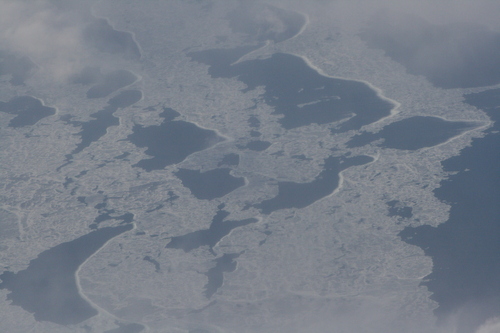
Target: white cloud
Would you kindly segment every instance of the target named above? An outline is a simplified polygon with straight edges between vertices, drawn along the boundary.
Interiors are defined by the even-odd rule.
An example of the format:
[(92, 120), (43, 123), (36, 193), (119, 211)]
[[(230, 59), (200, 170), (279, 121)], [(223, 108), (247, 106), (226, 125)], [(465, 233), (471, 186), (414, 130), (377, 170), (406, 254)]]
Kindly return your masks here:
[(0, 4), (0, 49), (6, 50), (30, 57), (39, 66), (41, 70), (56, 78), (64, 78), (72, 72), (75, 68), (79, 68), (85, 57), (85, 50), (81, 42), (81, 37), (84, 24), (85, 13), (74, 8), (61, 8), (46, 0), (25, 1), (21, 0), (2, 0)]
[(489, 320), (484, 324), (480, 326), (476, 332), (477, 333), (500, 333), (500, 318), (496, 317)]

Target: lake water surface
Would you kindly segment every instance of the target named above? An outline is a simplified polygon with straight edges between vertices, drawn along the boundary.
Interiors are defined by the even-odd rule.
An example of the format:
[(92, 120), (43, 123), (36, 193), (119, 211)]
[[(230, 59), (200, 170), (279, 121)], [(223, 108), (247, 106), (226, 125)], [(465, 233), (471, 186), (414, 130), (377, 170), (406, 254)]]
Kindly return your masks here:
[(212, 248), (224, 237), (230, 233), (233, 229), (257, 222), (258, 220), (254, 218), (234, 221), (224, 219), (229, 216), (229, 212), (222, 209), (226, 206), (222, 204), (218, 206), (219, 210), (213, 218), (209, 228), (192, 232), (181, 236), (172, 237), (170, 241), (166, 246), (166, 248), (182, 249), (187, 252), (202, 246), (209, 246), (211, 252), (213, 252)]
[(383, 139), (383, 142), (378, 145), (384, 148), (390, 148), (406, 150), (416, 150), (421, 148), (430, 147), (443, 143), (467, 130), (474, 128), (477, 124), (470, 122), (458, 122), (448, 121), (438, 117), (420, 116), (415, 116), (392, 123), (386, 126), (377, 133), (373, 133), (365, 132), (354, 137), (346, 145), (350, 148), (363, 146), (376, 140)]
[(167, 166), (181, 162), (191, 154), (211, 147), (224, 139), (217, 135), (216, 131), (201, 128), (194, 124), (189, 122), (174, 119), (181, 114), (169, 108), (164, 108), (164, 111), (160, 115), (164, 120), (161, 125), (144, 127), (136, 124), (133, 129), (133, 133), (128, 136), (128, 140), (139, 147), (147, 147), (145, 154), (152, 156), (152, 158), (139, 161), (135, 166), (140, 167), (147, 171), (160, 170)]
[(440, 304), (435, 313), (442, 319), (455, 311), (459, 311), (459, 333), (473, 333), (476, 327), (491, 317), (500, 315), (500, 153), (500, 88), (479, 93), (464, 96), (466, 102), (484, 110), (495, 122), (493, 127), (487, 131), (486, 137), (473, 140), (472, 146), (463, 149), (460, 156), (453, 157), (443, 162), (445, 171), (458, 172), (441, 182), (441, 187), (435, 190), (435, 195), (441, 200), (451, 205), (449, 220), (435, 228), (428, 226), (404, 229), (400, 235), (404, 241), (422, 248), (427, 255), (432, 257), (434, 265), (433, 271), (423, 283), (433, 293), (432, 298)]
[(214, 78), (235, 78), (248, 85), (244, 92), (253, 90), (260, 86), (264, 87), (265, 91), (262, 96), (265, 103), (274, 108), (274, 113), (282, 116), (279, 122), (286, 130), (314, 124), (326, 124), (345, 120), (334, 129), (335, 133), (362, 128), (361, 126), (369, 124), (389, 115), (394, 105), (378, 96), (375, 90), (371, 89), (367, 84), (361, 82), (328, 77), (321, 75), (307, 64), (305, 60), (295, 55), (280, 53), (273, 54), (270, 58), (244, 61), (233, 64), (240, 57), (257, 47), (248, 46), (232, 49), (216, 49), (194, 52), (188, 54), (193, 60), (210, 66), (208, 72)]
[(322, 172), (315, 177), (311, 182), (304, 183), (300, 183), (285, 181), (278, 182), (278, 193), (274, 198), (266, 200), (253, 206), (260, 209), (263, 214), (269, 214), (279, 209), (294, 208), (304, 208), (325, 197), (333, 193), (339, 184), (339, 173), (344, 170), (352, 166), (367, 164), (373, 161), (373, 158), (369, 156), (357, 156), (352, 158), (336, 157), (330, 157), (325, 160)]
[(34, 125), (43, 118), (56, 114), (56, 109), (50, 107), (44, 106), (40, 100), (29, 96), (22, 96), (13, 98), (8, 102), (4, 102), (0, 101), (0, 111), (15, 115), (17, 116), (11, 119), (8, 126), (15, 128)]
[(7, 289), (11, 292), (6, 297), (12, 301), (11, 305), (16, 305), (33, 314), (37, 321), (48, 321), (63, 325), (77, 324), (99, 313), (80, 295), (77, 285), (75, 275), (78, 268), (93, 254), (98, 250), (109, 240), (133, 228), (132, 223), (115, 227), (102, 228), (71, 241), (60, 244), (39, 254), (37, 258), (30, 261), (29, 267), (16, 273), (7, 271), (0, 275), (0, 289)]

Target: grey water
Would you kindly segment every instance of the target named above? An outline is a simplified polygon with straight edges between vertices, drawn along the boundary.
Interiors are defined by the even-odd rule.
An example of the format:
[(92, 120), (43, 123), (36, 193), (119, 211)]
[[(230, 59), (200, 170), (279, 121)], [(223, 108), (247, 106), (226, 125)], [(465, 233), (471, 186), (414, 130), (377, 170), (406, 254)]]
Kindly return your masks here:
[(225, 253), (221, 257), (214, 260), (216, 264), (215, 267), (212, 268), (205, 274), (208, 278), (208, 282), (205, 286), (205, 294), (207, 298), (211, 298), (223, 284), (224, 272), (232, 272), (236, 269), (237, 265), (235, 261), (242, 253), (235, 253), (231, 254)]
[(361, 82), (327, 77), (320, 74), (312, 68), (301, 58), (292, 54), (277, 53), (266, 59), (247, 60), (233, 64), (238, 58), (256, 48), (249, 46), (230, 49), (214, 49), (188, 53), (192, 60), (209, 65), (208, 73), (214, 78), (234, 78), (246, 84), (245, 92), (253, 90), (259, 87), (264, 87), (265, 92), (261, 95), (265, 103), (274, 108), (274, 113), (282, 116), (278, 122), (286, 129), (292, 129), (313, 124), (327, 124), (344, 121), (333, 126), (331, 131), (340, 132), (358, 129), (389, 115), (394, 104), (380, 98), (375, 91), (366, 84)]
[(209, 228), (193, 232), (180, 236), (172, 237), (170, 241), (166, 246), (166, 248), (181, 249), (187, 252), (202, 246), (209, 246), (210, 251), (213, 253), (213, 247), (224, 237), (230, 233), (233, 229), (257, 222), (258, 220), (254, 218), (234, 221), (226, 221), (225, 219), (229, 216), (229, 212), (223, 210), (224, 204), (218, 206), (219, 210), (213, 218)]
[(30, 261), (28, 268), (16, 273), (5, 271), (0, 276), (0, 289), (6, 289), (10, 291), (6, 298), (12, 301), (11, 305), (21, 306), (24, 310), (34, 314), (36, 321), (48, 321), (63, 325), (77, 324), (97, 314), (97, 312), (86, 300), (82, 298), (77, 287), (75, 273), (82, 263), (105, 244), (109, 240), (133, 228), (132, 223), (115, 227), (103, 228), (89, 233), (71, 241), (60, 244), (39, 254), (37, 258)]
[(461, 122), (447, 121), (441, 118), (426, 116), (415, 116), (398, 121), (385, 126), (382, 130), (377, 133), (364, 132), (353, 137), (346, 145), (348, 148), (359, 147), (380, 139), (384, 141), (378, 145), (384, 148), (391, 148), (405, 150), (415, 150), (426, 147), (431, 147), (444, 142), (460, 134), (466, 130), (470, 130), (478, 125), (472, 122)]
[(119, 125), (119, 118), (112, 114), (119, 109), (128, 107), (139, 101), (142, 97), (142, 92), (138, 90), (126, 90), (121, 92), (116, 96), (110, 99), (107, 106), (103, 109), (91, 115), (94, 119), (87, 122), (71, 122), (72, 124), (81, 126), (81, 131), (77, 135), (81, 136), (82, 140), (72, 152), (71, 155), (77, 154), (85, 149), (105, 135), (109, 127)]
[(92, 224), (88, 225), (90, 229), (97, 229), (100, 223), (111, 220), (121, 220), (123, 224), (124, 223), (129, 223), (133, 222), (134, 218), (134, 214), (130, 213), (126, 213), (119, 216), (112, 216), (111, 214), (115, 214), (115, 210), (111, 209), (111, 210), (104, 209), (94, 220)]
[(155, 266), (155, 272), (160, 273), (161, 271), (160, 263), (156, 260), (151, 257), (152, 256), (146, 256), (142, 259), (145, 261), (149, 262)]
[(394, 200), (393, 200), (386, 203), (388, 207), (388, 216), (392, 217), (393, 216), (398, 216), (402, 218), (411, 218), (413, 215), (413, 208), (402, 205), (400, 201)]
[(34, 125), (42, 119), (54, 115), (57, 109), (45, 106), (44, 106), (40, 100), (29, 96), (21, 96), (13, 98), (7, 102), (0, 101), (0, 111), (11, 114), (16, 115), (13, 119), (11, 119), (8, 126), (15, 128)]
[(349, 158), (341, 157), (334, 157), (332, 156), (325, 159), (323, 169), (315, 178), (313, 181), (306, 183), (300, 183), (285, 181), (278, 182), (278, 194), (274, 197), (254, 205), (256, 208), (260, 209), (263, 214), (269, 214), (277, 210), (289, 208), (304, 208), (329, 195), (339, 186), (339, 172), (353, 166), (363, 165), (371, 162), (375, 159), (369, 156), (358, 156)]
[(463, 23), (459, 24), (435, 25), (413, 15), (406, 15), (388, 10), (373, 16), (364, 31), (359, 35), (370, 47), (384, 50), (386, 55), (405, 66), (409, 73), (424, 76), (436, 86), (444, 88), (467, 88), (493, 85), (500, 82), (500, 33), (492, 31), (483, 26)]
[(255, 116), (250, 116), (248, 120), (248, 123), (250, 127), (255, 128), (259, 128), (261, 124), (260, 120)]
[(452, 173), (434, 192), (437, 198), (451, 206), (449, 220), (437, 227), (423, 226), (415, 228), (408, 227), (399, 234), (405, 242), (421, 247), (428, 256), (432, 257), (434, 265), (433, 270), (423, 283), (433, 294), (431, 298), (438, 302), (439, 306), (435, 311), (436, 315), (443, 320), (456, 310), (459, 314), (459, 326), (458, 333), (471, 333), (488, 318), (500, 315), (500, 229), (500, 89), (493, 89), (478, 93), (464, 95), (466, 103), (484, 110), (494, 122), (494, 126), (487, 131), (485, 137), (472, 140), (472, 145), (463, 149), (460, 155), (446, 160), (442, 163), (444, 170)]
[(86, 27), (83, 32), (83, 36), (86, 44), (102, 52), (119, 55), (129, 60), (140, 60), (141, 56), (140, 48), (135, 41), (131, 33), (122, 31), (115, 30), (108, 22), (106, 19), (93, 19)]
[(223, 197), (241, 186), (245, 185), (245, 179), (242, 177), (235, 177), (230, 174), (231, 168), (220, 168), (214, 169), (204, 172), (197, 170), (184, 169), (180, 168), (175, 174), (182, 182), (183, 186), (187, 187), (196, 198), (202, 200), (210, 200)]
[(37, 67), (28, 57), (14, 54), (0, 50), (0, 76), (5, 75), (11, 75), (9, 83), (15, 86), (19, 86), (24, 84), (25, 80), (29, 79), (34, 73)]
[(229, 153), (229, 154), (224, 155), (222, 160), (218, 163), (218, 167), (225, 166), (227, 166), (234, 167), (239, 165), (240, 157), (238, 154), (233, 153)]
[(185, 158), (194, 153), (211, 147), (224, 139), (217, 135), (216, 131), (201, 128), (192, 123), (174, 119), (181, 114), (169, 108), (164, 108), (164, 112), (159, 115), (165, 120), (159, 125), (149, 126), (134, 125), (133, 129), (133, 133), (128, 136), (128, 140), (138, 147), (147, 147), (145, 153), (153, 158), (143, 159), (134, 165), (147, 171), (160, 170), (170, 165), (182, 162)]
[(263, 134), (261, 132), (253, 130), (250, 131), (250, 136), (253, 137), (259, 137)]

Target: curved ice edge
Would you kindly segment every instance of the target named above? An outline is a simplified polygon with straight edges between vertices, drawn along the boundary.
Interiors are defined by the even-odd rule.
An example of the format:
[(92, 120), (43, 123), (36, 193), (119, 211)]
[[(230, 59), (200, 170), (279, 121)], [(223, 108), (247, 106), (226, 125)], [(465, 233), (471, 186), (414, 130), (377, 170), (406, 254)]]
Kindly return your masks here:
[(362, 83), (366, 85), (375, 92), (377, 97), (383, 100), (388, 102), (393, 105), (388, 116), (380, 118), (381, 119), (369, 124), (372, 125), (385, 121), (385, 120), (398, 114), (401, 104), (397, 101), (385, 96), (382, 89), (377, 87), (368, 81), (364, 80), (348, 78), (344, 77), (328, 75), (321, 69), (312, 63), (310, 59), (305, 56), (299, 54), (293, 53), (288, 53), (293, 55), (302, 59), (309, 67), (315, 71), (320, 75), (329, 78), (350, 81)]
[[(75, 273), (75, 280), (79, 295), (92, 307), (98, 312), (97, 316), (102, 316), (104, 315), (118, 322), (129, 322), (126, 320), (124, 320), (114, 315), (98, 305), (89, 298), (85, 294), (81, 286), (79, 274), (80, 271), (85, 264), (102, 250), (105, 246), (116, 238), (124, 234), (137, 229), (137, 225), (132, 221), (132, 229), (126, 231), (112, 238), (107, 241), (96, 251), (85, 260), (78, 268)], [(150, 328), (144, 323), (139, 323), (145, 327), (147, 332)]]

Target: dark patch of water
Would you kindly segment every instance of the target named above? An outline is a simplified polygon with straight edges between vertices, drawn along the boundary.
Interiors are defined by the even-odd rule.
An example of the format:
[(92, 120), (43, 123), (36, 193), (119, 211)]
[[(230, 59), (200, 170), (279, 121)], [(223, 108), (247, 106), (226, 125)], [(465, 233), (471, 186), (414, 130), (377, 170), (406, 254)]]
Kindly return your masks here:
[(462, 24), (434, 25), (416, 16), (386, 11), (373, 16), (364, 32), (359, 35), (370, 47), (384, 50), (386, 55), (405, 66), (410, 74), (423, 75), (436, 86), (444, 88), (465, 88), (494, 85), (500, 82), (500, 33), (489, 30), (484, 26), (469, 24)]
[(299, 155), (294, 155), (290, 157), (296, 159), (297, 159), (305, 161), (311, 161), (312, 159), (313, 158), (308, 158), (303, 154)]
[(223, 141), (223, 138), (217, 135), (215, 131), (200, 128), (192, 123), (173, 119), (179, 115), (179, 113), (166, 107), (160, 117), (164, 118), (163, 124), (155, 126), (149, 126), (145, 127), (138, 125), (133, 126), (133, 133), (128, 136), (129, 141), (139, 147), (147, 147), (145, 153), (153, 157), (139, 161), (135, 166), (140, 167), (147, 171), (160, 170), (169, 165), (176, 164), (182, 162), (185, 158), (194, 153), (211, 147), (217, 143)]
[(222, 197), (242, 186), (245, 185), (245, 181), (243, 177), (235, 177), (230, 174), (231, 168), (219, 168), (203, 172), (198, 170), (180, 169), (175, 174), (182, 182), (183, 186), (187, 187), (196, 198), (202, 200), (210, 200)]
[(36, 259), (31, 260), (27, 269), (15, 273), (7, 271), (0, 275), (0, 289), (7, 289), (11, 291), (6, 298), (12, 301), (11, 305), (16, 305), (33, 314), (37, 321), (48, 321), (63, 325), (70, 325), (79, 323), (99, 313), (79, 294), (76, 282), (75, 273), (81, 264), (109, 240), (133, 228), (133, 224), (104, 228), (91, 232), (72, 241), (60, 244), (39, 254)]
[(406, 150), (415, 150), (426, 147), (431, 147), (443, 143), (466, 130), (470, 130), (478, 125), (472, 122), (459, 122), (447, 121), (437, 117), (421, 116), (417, 116), (408, 118), (389, 124), (377, 133), (373, 133), (365, 132), (355, 136), (345, 145), (350, 148), (359, 147), (365, 145), (379, 139), (384, 139), (380, 146), (386, 148), (390, 148)]
[(168, 191), (168, 200), (167, 198), (166, 202), (172, 203), (180, 197), (173, 192), (174, 191)]
[(289, 181), (278, 182), (278, 193), (274, 198), (266, 200), (253, 206), (260, 209), (263, 214), (269, 214), (277, 210), (289, 208), (304, 208), (329, 195), (338, 187), (339, 181), (339, 173), (344, 170), (352, 166), (363, 165), (372, 162), (374, 158), (367, 156), (357, 156), (352, 158), (338, 157), (328, 157), (324, 162), (323, 170), (312, 182), (305, 183), (287, 182)]
[(123, 159), (127, 158), (130, 154), (129, 152), (126, 152), (122, 154), (113, 158), (117, 159)]
[(99, 215), (95, 218), (93, 223), (88, 227), (92, 229), (97, 229), (100, 223), (109, 220), (121, 220), (123, 224), (128, 224), (133, 222), (135, 216), (131, 213), (126, 213), (122, 215), (118, 216), (111, 216), (117, 212), (113, 209), (107, 209), (108, 198), (101, 193), (92, 196), (84, 197), (77, 197), (78, 201), (85, 204), (86, 206), (90, 205), (94, 205), (94, 208), (98, 210)]
[(238, 148), (243, 149), (248, 149), (254, 151), (260, 152), (265, 150), (271, 146), (271, 142), (259, 140), (255, 140), (248, 143), (247, 145), (243, 146), (238, 146)]
[(250, 136), (253, 137), (259, 137), (263, 134), (262, 133), (258, 131), (253, 130), (251, 131), (250, 132)]
[(238, 154), (232, 153), (231, 153), (224, 155), (224, 156), (221, 162), (218, 163), (218, 167), (225, 166), (238, 166), (239, 164), (240, 157)]
[(119, 126), (119, 118), (114, 116), (113, 113), (118, 109), (109, 106), (104, 109), (97, 112), (90, 116), (95, 119), (84, 123), (74, 123), (77, 124), (81, 124), (81, 132), (75, 135), (81, 136), (82, 140), (77, 146), (70, 154), (73, 155), (79, 153), (106, 134), (108, 127), (113, 126)]
[(82, 140), (71, 154), (72, 155), (79, 153), (106, 134), (108, 127), (119, 125), (119, 118), (114, 116), (114, 112), (121, 108), (125, 108), (134, 104), (142, 98), (142, 92), (138, 90), (124, 90), (108, 101), (108, 106), (90, 116), (95, 119), (84, 123), (78, 122), (70, 122), (75, 125), (81, 125), (81, 132), (76, 135), (81, 136)]
[(205, 274), (208, 278), (208, 282), (205, 286), (205, 294), (207, 298), (211, 298), (223, 284), (224, 272), (232, 272), (236, 270), (237, 264), (236, 260), (242, 253), (227, 254), (227, 253), (219, 258), (215, 259), (216, 266), (212, 268)]
[(16, 115), (13, 119), (11, 119), (8, 126), (15, 128), (34, 125), (43, 118), (54, 115), (56, 112), (55, 108), (44, 106), (41, 101), (30, 96), (22, 96), (13, 98), (8, 102), (4, 102), (0, 101), (0, 111)]
[(124, 58), (132, 60), (139, 60), (141, 57), (140, 49), (134, 40), (131, 33), (122, 31), (117, 31), (110, 25), (106, 19), (95, 19), (84, 29), (83, 36), (86, 43), (102, 52), (113, 54), (121, 54)]
[(223, 210), (224, 206), (223, 204), (218, 206), (219, 210), (212, 220), (211, 226), (207, 229), (192, 232), (182, 236), (172, 237), (170, 242), (166, 246), (166, 248), (182, 249), (187, 252), (205, 245), (209, 246), (211, 252), (213, 253), (213, 247), (224, 237), (230, 233), (233, 229), (257, 222), (258, 220), (253, 218), (236, 221), (225, 221), (225, 218), (229, 216), (229, 212)]
[(176, 118), (180, 116), (180, 113), (171, 108), (167, 108), (165, 107), (164, 106), (163, 111), (159, 116), (162, 118), (164, 118), (164, 121), (172, 121)]
[(412, 207), (407, 207), (403, 205), (398, 201), (397, 200), (393, 200), (385, 203), (388, 205), (388, 209), (389, 213), (388, 216), (398, 216), (404, 218), (410, 218), (413, 216), (412, 211), (413, 211)]
[(253, 128), (259, 128), (261, 124), (260, 120), (255, 116), (251, 116), (250, 118), (249, 116), (248, 122), (249, 126)]
[(405, 242), (421, 247), (427, 256), (431, 256), (434, 264), (433, 270), (423, 283), (433, 294), (431, 298), (439, 303), (439, 307), (434, 311), (441, 320), (458, 309), (459, 326), (458, 333), (471, 333), (488, 318), (500, 315), (500, 241), (500, 102), (500, 88), (479, 93), (465, 95), (465, 102), (482, 109), (495, 121), (494, 126), (487, 131), (487, 136), (473, 140), (472, 145), (463, 149), (460, 155), (450, 158), (442, 163), (445, 171), (458, 172), (442, 182), (440, 187), (434, 191), (437, 198), (451, 205), (449, 220), (437, 227), (424, 226), (404, 229), (399, 235)]
[(263, 100), (274, 109), (274, 114), (283, 115), (279, 122), (286, 129), (291, 129), (312, 124), (326, 124), (345, 120), (335, 128), (334, 132), (344, 132), (350, 130), (356, 130), (363, 126), (374, 122), (389, 115), (393, 105), (377, 96), (376, 92), (367, 85), (361, 82), (327, 77), (320, 74), (309, 66), (302, 58), (290, 54), (278, 53), (274, 54), (269, 58), (244, 61), (231, 65), (234, 53), (240, 54), (247, 50), (243, 47), (232, 49), (215, 49), (189, 53), (188, 56), (195, 61), (209, 65), (209, 74), (215, 78), (236, 78), (247, 85), (245, 92), (263, 86), (265, 90), (262, 96)]
[(161, 270), (159, 262), (149, 256), (146, 256), (142, 259), (145, 261), (152, 263), (155, 267), (155, 271), (158, 273), (162, 272), (161, 271)]
[(94, 220), (94, 222), (88, 227), (91, 229), (97, 229), (99, 224), (102, 222), (110, 220), (120, 220), (127, 224), (133, 222), (134, 218), (134, 214), (130, 213), (126, 213), (122, 215), (118, 216), (112, 216), (110, 215), (115, 213), (115, 210), (110, 210), (104, 209)]

